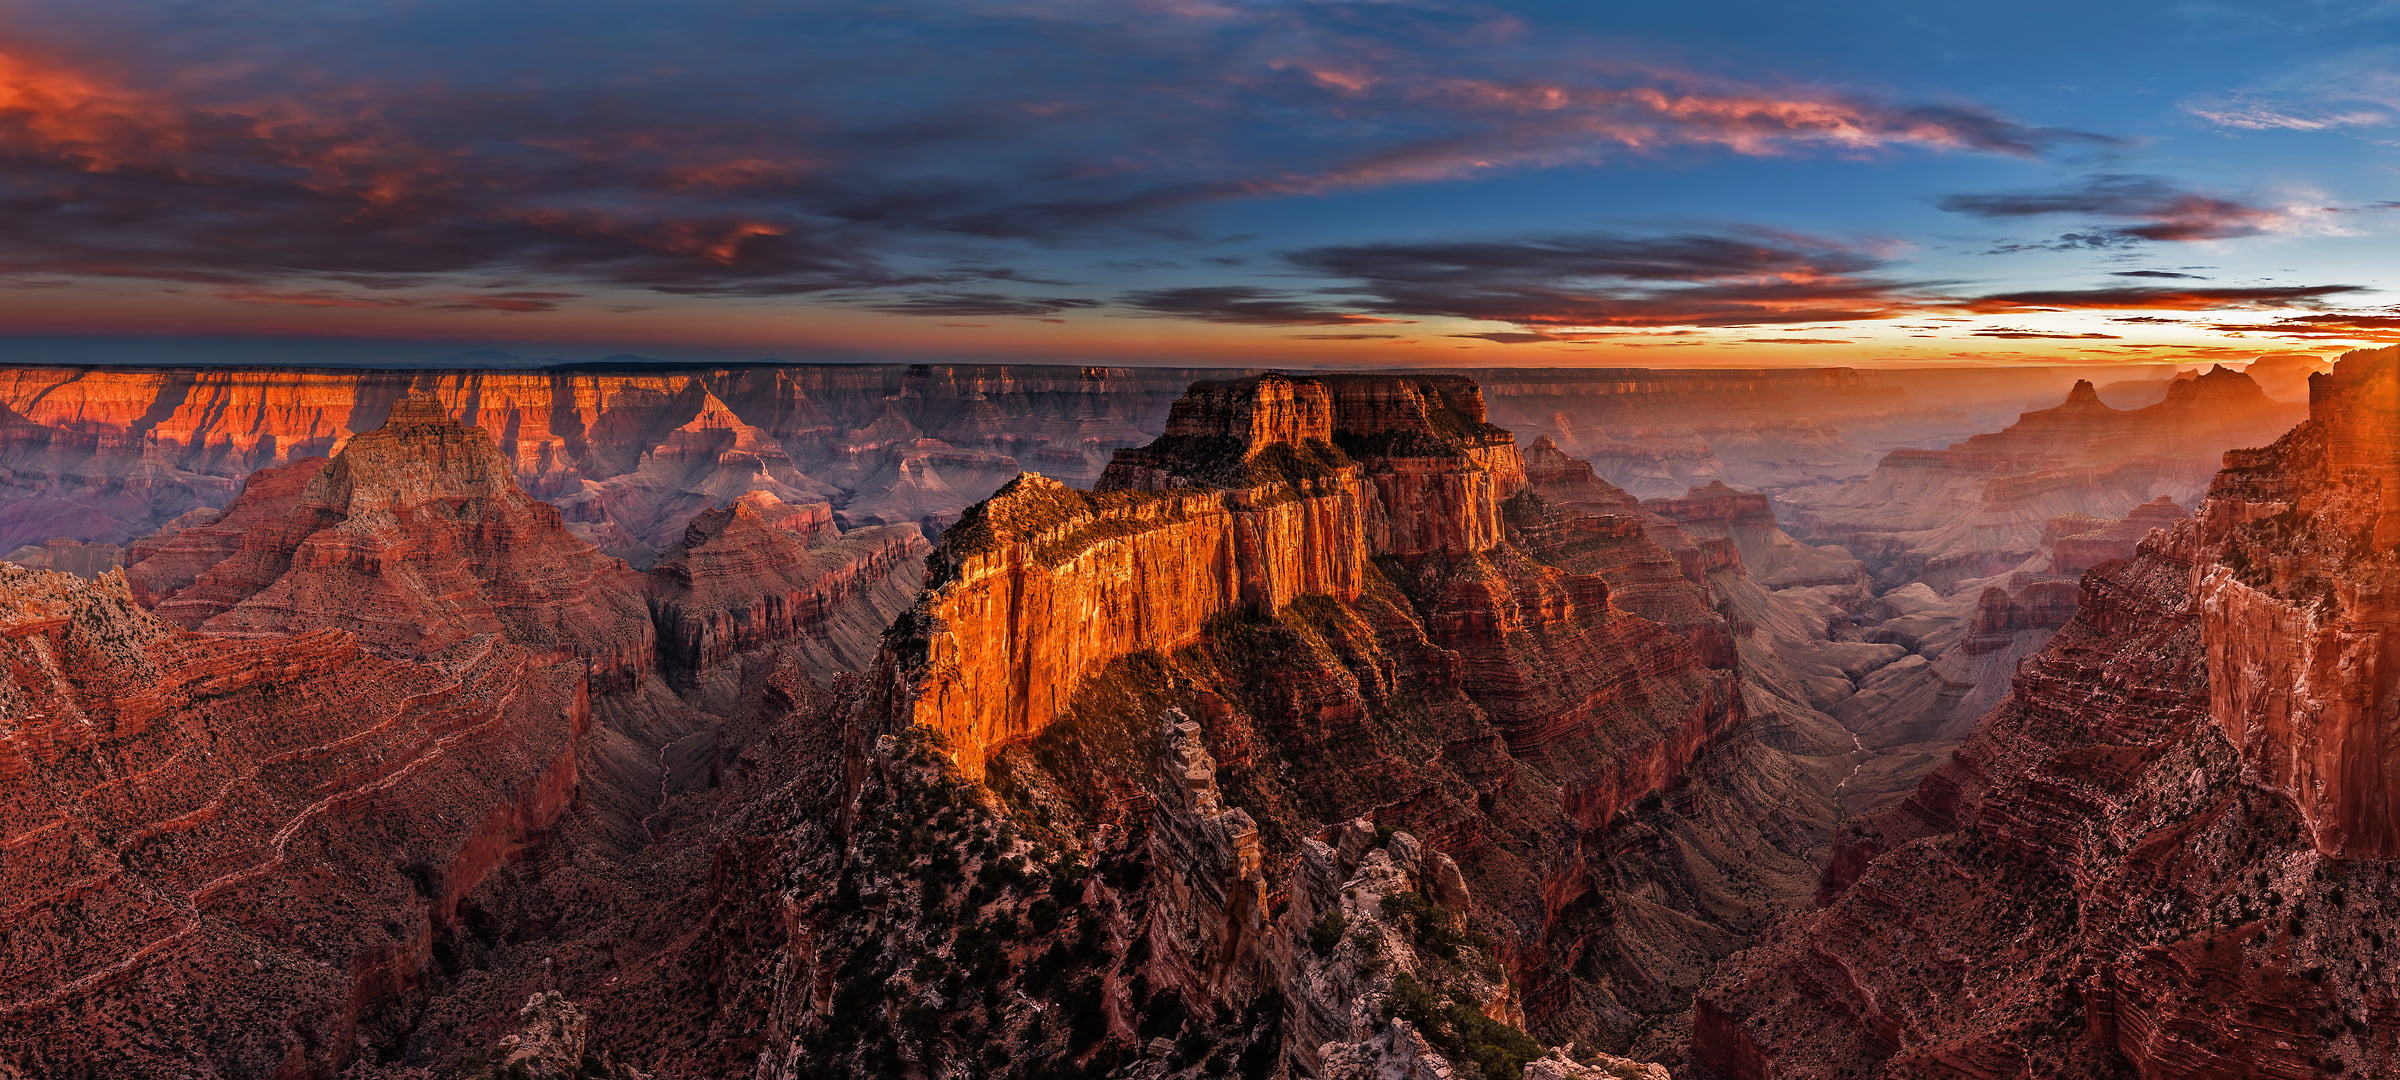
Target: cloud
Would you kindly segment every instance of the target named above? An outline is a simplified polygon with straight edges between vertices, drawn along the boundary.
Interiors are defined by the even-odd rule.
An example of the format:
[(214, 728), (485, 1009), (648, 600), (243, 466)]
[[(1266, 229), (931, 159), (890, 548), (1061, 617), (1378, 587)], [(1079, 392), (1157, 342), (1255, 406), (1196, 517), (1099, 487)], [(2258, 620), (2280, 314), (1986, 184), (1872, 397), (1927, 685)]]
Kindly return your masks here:
[(555, 310), (561, 301), (577, 298), (580, 294), (568, 292), (542, 291), (518, 291), (493, 294), (461, 296), (437, 306), (444, 310), (490, 310), (515, 313), (537, 312)]
[(1527, 344), (1578, 340), (1574, 337), (1534, 332), (1481, 332), (1447, 335), (1452, 337), (1484, 340), (1504, 344)]
[(895, 299), (862, 304), (866, 309), (891, 314), (952, 317), (993, 316), (1041, 316), (1057, 314), (1064, 311), (1098, 306), (1099, 301), (1073, 297), (1024, 297), (988, 292), (931, 292), (914, 294)]
[(211, 293), (215, 298), (240, 303), (326, 308), (402, 308), (415, 306), (415, 300), (395, 297), (365, 297), (343, 294), (328, 290), (283, 290), (240, 288), (230, 288)]
[(2314, 306), (2330, 296), (2366, 291), (2364, 286), (2345, 285), (2220, 288), (2135, 287), (2080, 290), (2038, 290), (1993, 295), (1956, 301), (1954, 307), (1980, 313), (2074, 309), (2138, 309), (2179, 310), (2266, 309)]
[(2104, 248), (2146, 241), (2184, 242), (2250, 236), (2280, 228), (2296, 218), (2295, 210), (2264, 207), (2229, 197), (2190, 190), (2155, 176), (2113, 174), (2091, 177), (2079, 185), (2013, 193), (1948, 195), (1936, 202), (1940, 209), (1986, 219), (2008, 219), (2066, 214), (2131, 220), (2131, 224), (2067, 234), (2051, 244), (2030, 246)]
[[(1013, 277), (1005, 264), (1041, 245), (1198, 235), (1191, 212), (1200, 205), (1684, 154), (1857, 156), (1925, 152), (2041, 157), (2112, 140), (2023, 122), (1971, 104), (1907, 102), (1858, 91), (1714, 75), (1609, 58), (1618, 45), (1525, 32), (1514, 17), (1464, 7), (1327, 3), (1225, 6), (1202, 18), (1139, 5), (896, 3), (869, 20), (732, 0), (691, 0), (667, 14), (570, 21), (525, 0), (397, 5), (168, 5), (92, 0), (42, 8), (0, 48), (0, 274), (147, 279), (289, 294), (347, 295), (366, 277), (459, 295), (498, 275), (538, 288), (766, 298), (909, 290), (891, 304), (923, 315)], [(456, 303), (533, 312), (540, 297)]]
[(2220, 332), (2270, 334), (2296, 338), (2348, 340), (2400, 341), (2400, 308), (2392, 308), (2380, 313), (2342, 313), (2334, 312), (2288, 317), (2270, 323), (2210, 324), (2210, 328)]
[(1380, 340), (1399, 338), (1403, 335), (1386, 333), (1358, 333), (1354, 334), (1292, 334), (1283, 336), (1290, 339), (1301, 340), (1343, 341)]
[(2186, 112), (2219, 128), (2236, 131), (2267, 131), (2324, 132), (2388, 127), (2400, 118), (2400, 47), (2368, 46), (2321, 57), (2228, 93), (2198, 97), (2183, 103)]
[(1118, 303), (1142, 313), (1220, 323), (1263, 325), (1339, 325), (1384, 324), (1409, 321), (1340, 311), (1278, 291), (1246, 286), (1207, 286), (1138, 291), (1120, 297)]
[(2090, 133), (2027, 126), (1977, 108), (1953, 105), (1902, 105), (1808, 88), (1779, 88), (1655, 69), (1591, 72), (1586, 81), (1528, 81), (1476, 78), (1427, 78), (1401, 70), (1356, 73), (1336, 83), (1348, 108), (1374, 114), (1436, 121), (1443, 130), (1353, 157), (1326, 172), (1288, 182), (1310, 190), (1472, 176), (1507, 169), (1597, 162), (1616, 156), (1649, 156), (1680, 148), (1710, 148), (1755, 157), (1818, 153), (1852, 154), (1912, 149), (2040, 157), (2064, 146), (2107, 146), (2119, 141)]
[(2305, 114), (2253, 101), (2246, 101), (2220, 106), (2191, 105), (2186, 109), (2200, 118), (2222, 127), (2253, 131), (2276, 129), (2303, 131), (2323, 131), (2344, 128), (2383, 125), (2391, 120), (2390, 114), (2375, 108), (2313, 109)]
[(2174, 272), (2155, 270), (2114, 271), (2110, 276), (2162, 279), (2174, 279), (2205, 280), (2205, 276)]
[(2035, 331), (2016, 328), (1993, 328), (1970, 331), (1971, 336), (2005, 339), (2109, 340), (2121, 340), (2121, 336), (2095, 332), (2075, 333)]
[(1739, 339), (1743, 343), (1770, 344), (1797, 344), (1808, 345), (1831, 344), (1848, 344), (1855, 343), (1850, 339), (1811, 338), (1803, 337), (1787, 337), (1785, 338), (1753, 338)]
[(1765, 231), (1651, 236), (1592, 233), (1505, 240), (1362, 244), (1307, 249), (1286, 255), (1294, 267), (1345, 282), (1345, 289), (1363, 295), (1366, 310), (1393, 316), (1439, 316), (1510, 323), (1527, 332), (1596, 327), (1734, 326), (1852, 322), (1900, 315), (1911, 303), (1906, 286), (1881, 275), (1887, 260), (1858, 246), (1821, 238)]

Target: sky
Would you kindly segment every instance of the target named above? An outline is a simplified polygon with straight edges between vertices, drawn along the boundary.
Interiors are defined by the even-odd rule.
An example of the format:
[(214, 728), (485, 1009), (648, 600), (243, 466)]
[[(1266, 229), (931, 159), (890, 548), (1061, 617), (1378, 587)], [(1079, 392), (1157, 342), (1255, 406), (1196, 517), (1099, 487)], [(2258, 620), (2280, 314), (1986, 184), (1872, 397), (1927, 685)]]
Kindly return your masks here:
[(368, 345), (388, 355), (476, 350), (570, 358), (972, 359), (1195, 364), (1674, 366), (2203, 363), (2400, 340), (2400, 0), (1928, 3), (1893, 0), (1517, 4), (1119, 0), (812, 3), (450, 0), (0, 0), (0, 357), (173, 358), (179, 348), (287, 358)]

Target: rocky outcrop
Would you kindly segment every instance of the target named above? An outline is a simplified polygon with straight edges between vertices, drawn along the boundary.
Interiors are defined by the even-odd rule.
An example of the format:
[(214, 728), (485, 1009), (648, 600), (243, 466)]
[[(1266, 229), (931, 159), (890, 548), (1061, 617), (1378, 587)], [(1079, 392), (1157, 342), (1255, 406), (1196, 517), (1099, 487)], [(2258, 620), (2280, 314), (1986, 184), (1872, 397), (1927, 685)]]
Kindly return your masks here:
[(518, 1013), (521, 1029), (499, 1041), (490, 1071), (491, 1077), (530, 1080), (649, 1080), (639, 1070), (616, 1063), (591, 1044), (589, 1018), (575, 1003), (556, 991), (546, 991), (532, 995)]
[(678, 547), (649, 573), (646, 583), (648, 606), (657, 627), (661, 663), (684, 679), (698, 678), (721, 667), (738, 654), (805, 636), (815, 639), (837, 667), (864, 668), (879, 646), (884, 628), (912, 601), (920, 585), (928, 543), (915, 525), (865, 527), (838, 534), (816, 504), (793, 506), (762, 490), (694, 517)]
[(1747, 574), (1769, 590), (1827, 586), (1849, 591), (1864, 590), (1868, 580), (1863, 565), (1838, 545), (1812, 546), (1797, 540), (1782, 529), (1769, 499), (1763, 494), (1740, 492), (1719, 482), (1693, 489), (1680, 498), (1646, 500), (1641, 505), (1649, 515), (1672, 524), (1674, 534), (1702, 546), (1714, 543), (1730, 546)]
[(219, 634), (278, 633), (332, 626), (355, 633), (369, 646), (394, 655), (432, 656), (490, 634), (538, 650), (565, 650), (583, 659), (598, 691), (637, 685), (653, 664), (654, 636), (637, 574), (568, 534), (556, 509), (525, 494), (488, 432), (450, 420), (432, 398), (419, 396), (394, 404), (385, 426), (354, 438), (330, 461), (301, 463), (255, 474), (239, 499), (211, 523), (186, 529), (155, 547), (138, 545), (128, 575), (137, 596), (169, 621)]
[(2162, 496), (2136, 507), (2121, 519), (2105, 520), (2078, 513), (2055, 518), (2044, 529), (2041, 548), (2049, 553), (2047, 572), (2073, 578), (2106, 561), (2133, 558), (2139, 543), (2154, 529), (2170, 526), (2190, 515), (2170, 497)]
[(2225, 547), (2195, 586), (2209, 671), (2209, 711), (2262, 785), (2294, 801), (2318, 851), (2342, 858), (2400, 857), (2400, 755), (2390, 748), (2400, 725), (2400, 502), (2400, 348), (2347, 356), (2334, 371), (2313, 379), (2310, 428), (2260, 455), (2229, 455), (2228, 476), (2213, 492), (2205, 523)]
[[(1529, 460), (1485, 424), (1471, 384), (1449, 378), (1272, 376), (1196, 387), (1152, 445), (1121, 453), (1092, 494), (1028, 476), (969, 514), (937, 547), (930, 590), (895, 635), (893, 703), (1024, 821), (1065, 842), (1120, 818), (1157, 736), (1125, 719), (1177, 707), (1197, 722), (1222, 781), (1220, 799), (1243, 810), (1271, 869), (1331, 826), (1362, 816), (1415, 834), (1454, 857), (1472, 921), (1489, 926), (1537, 1035), (1623, 1051), (1677, 1013), (1711, 957), (1732, 949), (1772, 911), (1804, 903), (1816, 877), (1807, 853), (1829, 835), (1833, 777), (1761, 744), (1750, 728), (1730, 626), (1646, 533), (1638, 505), (1544, 447)], [(1225, 921), (1215, 885), (1193, 884), (1176, 893), (1201, 922), (1169, 936), (1205, 960), (1174, 977), (1193, 994), (1214, 993), (1226, 941), (1257, 940)], [(1159, 826), (1196, 871), (1221, 863), (1207, 828)], [(1664, 625), (1618, 606), (1615, 574), (1672, 620)], [(1773, 828), (1731, 806), (1755, 800), (1805, 807)], [(1630, 830), (1649, 838), (1625, 848), (1575, 841)], [(1609, 929), (1623, 919), (1658, 927), (1640, 943)], [(1656, 899), (1622, 900), (1618, 890), (1667, 879)], [(1848, 753), (1849, 740), (1827, 731), (1828, 755)], [(1711, 865), (1705, 882), (1665, 867)]]
[(1171, 708), (1162, 721), (1159, 756), (1161, 783), (1147, 855), (1160, 872), (1166, 912), (1152, 927), (1174, 958), (1190, 961), (1188, 971), (1175, 981), (1208, 998), (1221, 997), (1239, 965), (1256, 961), (1267, 911), (1264, 853), (1256, 823), (1244, 811), (1221, 804), (1215, 763), (1200, 736), (1200, 725)]
[(11, 929), (0, 957), (0, 1070), (19, 1075), (332, 1075), (366, 1039), (390, 1036), (382, 1003), (416, 993), (434, 964), (434, 942), (461, 927), (463, 902), (491, 873), (516, 859), (567, 808), (577, 779), (576, 745), (590, 718), (579, 668), (506, 641), (482, 639), (429, 664), (377, 657), (343, 631), (233, 638), (198, 635), (141, 611), (117, 573), (89, 582), (0, 564), (0, 896)]
[(1273, 615), (1305, 595), (1349, 601), (1363, 594), (1369, 554), (1468, 556), (1498, 544), (1499, 501), (1525, 483), (1511, 438), (1487, 424), (1465, 381), (1267, 376), (1234, 384), (1201, 384), (1170, 416), (1165, 437), (1120, 458), (1088, 495), (1037, 475), (1022, 477), (974, 511), (943, 539), (928, 595), (915, 615), (925, 639), (914, 717), (950, 742), (969, 776), (977, 776), (996, 745), (1040, 732), (1083, 682), (1121, 656), (1185, 645), (1218, 615), (1244, 610)]
[(1762, 946), (1730, 961), (1702, 996), (1692, 1029), (1702, 1076), (2133, 1075), (2145, 1077), (2383, 1075), (2400, 1066), (2400, 1014), (2381, 970), (2391, 876), (2388, 741), (2395, 690), (2388, 591), (2400, 575), (2400, 556), (2377, 538), (2400, 445), (2393, 421), (2400, 349), (2354, 353), (2314, 382), (2310, 420), (2266, 449), (2229, 454), (2197, 518), (2150, 535), (2130, 561), (2104, 563), (2083, 575), (2078, 614), (2017, 676), (2012, 693), (1904, 804), (1849, 832), (1834, 867), (1846, 886), (1827, 910), (1787, 922)]
[(126, 549), (118, 544), (87, 543), (59, 538), (54, 538), (39, 545), (26, 545), (1, 557), (6, 561), (30, 568), (70, 573), (88, 580), (96, 579), (100, 574), (123, 564)]

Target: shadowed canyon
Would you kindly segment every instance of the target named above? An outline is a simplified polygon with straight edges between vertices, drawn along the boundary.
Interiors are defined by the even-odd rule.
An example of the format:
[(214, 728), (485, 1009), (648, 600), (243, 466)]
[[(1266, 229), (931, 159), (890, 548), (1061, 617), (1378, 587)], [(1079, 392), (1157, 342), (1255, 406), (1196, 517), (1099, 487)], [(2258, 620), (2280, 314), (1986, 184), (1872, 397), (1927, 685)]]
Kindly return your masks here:
[(22, 366), (0, 370), (0, 688), (0, 1077), (529, 1077), (1522, 1078), (2279, 1077), (2400, 1075), (2400, 877), (2400, 347), (2314, 365), (2117, 369), (1274, 371), (1009, 365), (592, 366), (510, 371)]

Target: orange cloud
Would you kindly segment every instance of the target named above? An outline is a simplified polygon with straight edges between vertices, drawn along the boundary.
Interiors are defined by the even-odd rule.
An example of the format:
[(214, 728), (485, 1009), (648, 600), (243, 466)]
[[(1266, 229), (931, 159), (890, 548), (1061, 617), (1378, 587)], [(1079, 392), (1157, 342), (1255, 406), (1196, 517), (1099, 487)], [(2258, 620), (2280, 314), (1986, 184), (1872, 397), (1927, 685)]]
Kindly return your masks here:
[(176, 117), (143, 97), (74, 70), (11, 53), (0, 53), (0, 144), (20, 152), (34, 152), (71, 161), (85, 171), (111, 171), (135, 161), (154, 160), (183, 146), (187, 140)]

